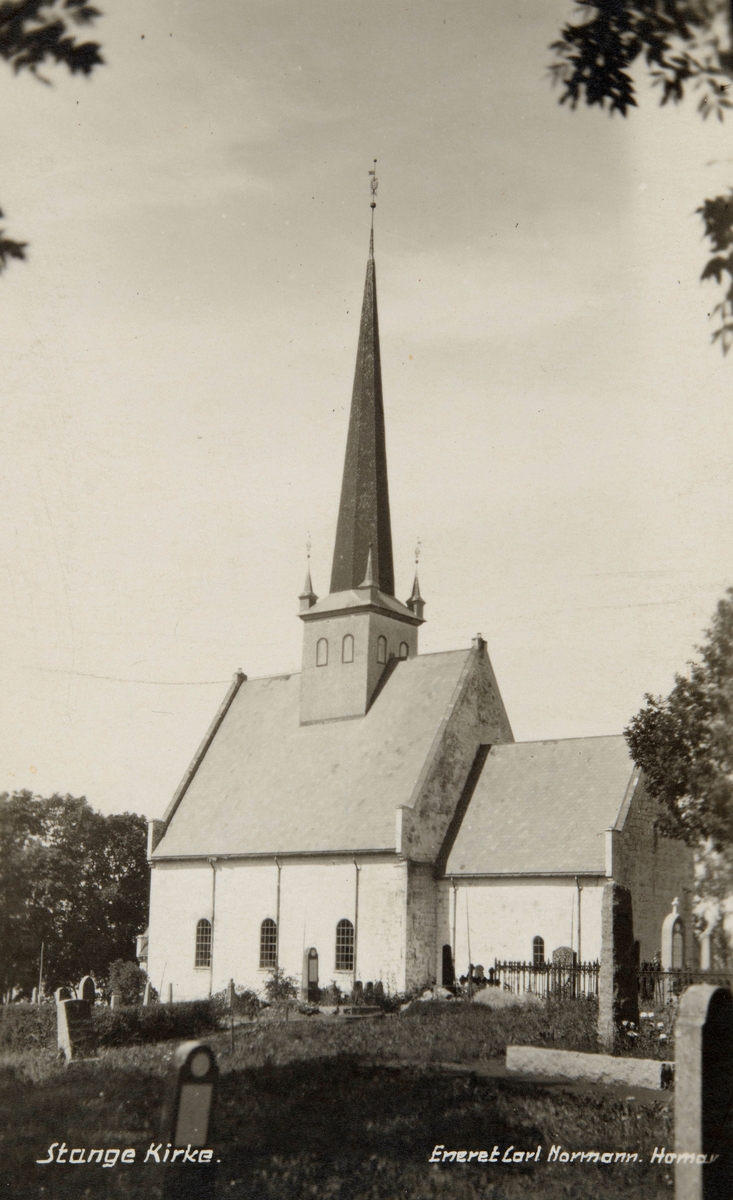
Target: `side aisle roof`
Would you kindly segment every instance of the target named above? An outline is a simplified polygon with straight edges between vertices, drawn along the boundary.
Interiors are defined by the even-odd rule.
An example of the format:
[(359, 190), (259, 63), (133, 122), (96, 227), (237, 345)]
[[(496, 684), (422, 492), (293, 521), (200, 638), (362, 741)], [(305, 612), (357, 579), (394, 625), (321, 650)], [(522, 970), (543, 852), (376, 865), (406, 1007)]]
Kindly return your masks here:
[(625, 820), (624, 800), (638, 777), (625, 740), (621, 735), (498, 745), (492, 747), (447, 861), (445, 875), (605, 873), (605, 830)]

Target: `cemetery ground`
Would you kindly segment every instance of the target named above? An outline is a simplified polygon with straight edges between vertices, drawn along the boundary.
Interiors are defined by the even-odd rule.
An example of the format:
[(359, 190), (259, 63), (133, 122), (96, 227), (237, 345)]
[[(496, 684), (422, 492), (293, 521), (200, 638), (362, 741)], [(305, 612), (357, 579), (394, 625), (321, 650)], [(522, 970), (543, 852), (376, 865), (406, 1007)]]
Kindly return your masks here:
[[(541, 1195), (544, 1200), (652, 1200), (672, 1194), (672, 1168), (649, 1162), (654, 1146), (673, 1146), (673, 1094), (527, 1081), (502, 1077), (499, 1065), (507, 1044), (520, 1042), (584, 1050), (595, 1049), (596, 1006), (584, 1000), (557, 1006), (488, 1008), (478, 1005), (419, 1004), (403, 1016), (349, 1023), (327, 1016), (239, 1024), (232, 1055), (228, 1030), (202, 1036), (217, 1054), (221, 1078), (209, 1141), (218, 1160), (216, 1194), (243, 1200), (293, 1200), (313, 1196), (347, 1200), (504, 1200)], [(162, 1197), (165, 1166), (143, 1161), (158, 1132), (165, 1075), (177, 1041), (99, 1049), (96, 1059), (60, 1065), (55, 1051), (47, 1047), (0, 1052), (0, 1194), (19, 1198)], [(55, 1140), (69, 1147), (135, 1148), (135, 1162), (107, 1168), (95, 1165), (37, 1164)], [(540, 1162), (428, 1163), (437, 1144), (457, 1150), (532, 1151), (542, 1145)], [(547, 1162), (551, 1146), (561, 1144), (564, 1150), (636, 1151), (641, 1161), (619, 1164)]]

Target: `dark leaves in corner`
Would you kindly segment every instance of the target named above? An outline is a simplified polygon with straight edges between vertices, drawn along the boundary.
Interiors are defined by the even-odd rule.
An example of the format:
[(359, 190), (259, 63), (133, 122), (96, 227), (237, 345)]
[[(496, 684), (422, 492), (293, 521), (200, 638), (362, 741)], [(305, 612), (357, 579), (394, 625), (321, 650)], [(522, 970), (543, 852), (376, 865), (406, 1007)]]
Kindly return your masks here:
[(723, 6), (715, 0), (577, 0), (578, 20), (563, 27), (559, 39), (550, 46), (556, 58), (549, 68), (554, 81), (563, 87), (560, 103), (568, 101), (573, 108), (581, 101), (627, 115), (628, 109), (637, 105), (630, 68), (639, 58), (646, 64), (655, 85), (661, 88), (661, 103), (681, 101), (686, 85), (703, 90), (698, 106), (704, 117), (714, 112), (721, 120), (724, 109), (732, 106), (728, 93), (731, 82), (731, 57), (714, 30), (715, 18)]
[(82, 0), (4, 0), (0, 5), (0, 56), (10, 63), (16, 72), (26, 69), (37, 75), (39, 66), (48, 61), (65, 64), (72, 74), (81, 73), (89, 76), (95, 66), (103, 63), (98, 42), (78, 41), (73, 27), (89, 26), (100, 14), (100, 10)]
[[(77, 39), (77, 29), (88, 26), (101, 14), (97, 8), (83, 0), (0, 0), (0, 57), (10, 64), (16, 73), (25, 69), (47, 85), (51, 82), (40, 74), (38, 67), (47, 62), (65, 65), (72, 74), (90, 75), (95, 67), (103, 63), (98, 42)], [(6, 237), (0, 229), (0, 274), (7, 267), (11, 258), (23, 260), (27, 244)]]

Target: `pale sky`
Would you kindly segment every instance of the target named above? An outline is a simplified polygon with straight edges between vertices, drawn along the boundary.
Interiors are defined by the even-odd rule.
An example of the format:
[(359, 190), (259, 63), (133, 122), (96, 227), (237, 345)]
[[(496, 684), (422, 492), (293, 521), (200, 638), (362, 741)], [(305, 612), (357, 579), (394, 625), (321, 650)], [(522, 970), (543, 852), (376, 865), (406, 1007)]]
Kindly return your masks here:
[(409, 595), (417, 537), (427, 621), (420, 634), (422, 652), (466, 646), (479, 630), (485, 638), (518, 740), (619, 733), (649, 692), (666, 692), (700, 641), (719, 597), (732, 583), (733, 363), (709, 345), (715, 286), (698, 282), (706, 251), (696, 205), (733, 183), (733, 125), (704, 124), (690, 105), (661, 111), (650, 94), (628, 120), (559, 106), (547, 75), (548, 47), (573, 7), (544, 0), (427, 0), (416, 6), (397, 0), (219, 0), (206, 7), (188, 0), (108, 0), (96, 30), (107, 64), (86, 81), (52, 70), (52, 88), (3, 69), (0, 198), (9, 235), (29, 240), (30, 256), (0, 277), (4, 500), (0, 516), (0, 788), (85, 794), (96, 808), (161, 815), (238, 667), (251, 677), (299, 670), (302, 626), (296, 617), (310, 533), (315, 591), (328, 588), (368, 239), (368, 169), (376, 156), (380, 186), (375, 239), (397, 593)]

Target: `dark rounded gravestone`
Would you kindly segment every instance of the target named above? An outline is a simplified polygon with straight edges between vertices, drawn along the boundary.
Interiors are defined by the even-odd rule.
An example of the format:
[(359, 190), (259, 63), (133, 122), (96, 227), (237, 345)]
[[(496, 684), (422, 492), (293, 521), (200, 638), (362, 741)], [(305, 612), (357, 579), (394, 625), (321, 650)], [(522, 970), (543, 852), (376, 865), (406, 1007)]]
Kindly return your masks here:
[(78, 997), (94, 1005), (96, 998), (96, 990), (93, 978), (89, 975), (85, 975), (80, 982), (78, 990)]

